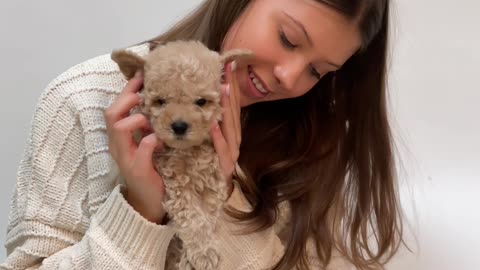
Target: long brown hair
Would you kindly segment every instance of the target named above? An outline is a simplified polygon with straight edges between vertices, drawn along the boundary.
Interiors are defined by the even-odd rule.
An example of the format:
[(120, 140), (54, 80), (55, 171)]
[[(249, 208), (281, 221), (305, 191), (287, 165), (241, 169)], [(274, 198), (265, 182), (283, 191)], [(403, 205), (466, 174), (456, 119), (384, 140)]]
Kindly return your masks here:
[[(386, 83), (387, 45), (389, 17), (389, 0), (348, 1), (344, 0), (316, 0), (329, 6), (357, 23), (362, 37), (362, 47), (338, 71), (324, 76), (311, 91), (298, 98), (259, 103), (242, 109), (242, 143), (238, 162), (248, 177), (239, 181), (247, 198), (254, 207), (252, 213), (232, 214), (243, 220), (249, 220), (254, 226), (252, 230), (261, 230), (272, 226), (277, 219), (279, 202), (287, 200), (291, 205), (292, 223), (285, 254), (274, 269), (291, 269), (296, 265), (302, 269), (307, 269), (306, 242), (310, 236), (315, 240), (318, 257), (325, 266), (329, 263), (334, 248), (359, 269), (379, 269), (396, 253), (402, 240), (401, 212), (395, 170), (394, 147), (387, 112)], [(182, 39), (198, 39), (211, 49), (218, 51), (229, 28), (247, 6), (251, 0), (206, 0), (183, 20), (161, 35), (149, 41), (152, 49), (159, 43)], [(374, 235), (374, 246), (369, 236), (370, 232)]]

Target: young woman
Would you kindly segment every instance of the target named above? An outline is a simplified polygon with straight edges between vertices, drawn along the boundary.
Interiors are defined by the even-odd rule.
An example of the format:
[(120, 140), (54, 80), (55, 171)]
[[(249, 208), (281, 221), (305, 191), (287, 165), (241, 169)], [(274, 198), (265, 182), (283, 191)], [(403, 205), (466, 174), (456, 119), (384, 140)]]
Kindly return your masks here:
[[(235, 48), (247, 48), (255, 53), (246, 63), (228, 65), (223, 93), (224, 120), (212, 129), (211, 135), (225, 175), (232, 187), (227, 212), (231, 217), (245, 221), (248, 226), (228, 218), (221, 223), (217, 238), (222, 254), (219, 269), (337, 269), (379, 269), (394, 254), (402, 241), (402, 224), (395, 177), (393, 147), (386, 107), (386, 74), (389, 0), (342, 1), (338, 0), (206, 0), (191, 14), (163, 35), (130, 49), (143, 56), (160, 43), (181, 39), (197, 39), (218, 52)], [(12, 202), (6, 246), (8, 256), (0, 269), (164, 269), (168, 247), (174, 231), (165, 221), (166, 214), (161, 205), (164, 196), (163, 181), (151, 164), (152, 151), (162, 147), (153, 134), (146, 136), (138, 146), (132, 140), (131, 131), (138, 128), (148, 129), (148, 122), (141, 116), (129, 116), (128, 111), (139, 102), (138, 92), (142, 84), (142, 73), (126, 83), (116, 65), (105, 55), (83, 63), (67, 71), (52, 82), (42, 96), (34, 116), (31, 137), (19, 169), (17, 186)], [(237, 163), (243, 174), (233, 173)]]

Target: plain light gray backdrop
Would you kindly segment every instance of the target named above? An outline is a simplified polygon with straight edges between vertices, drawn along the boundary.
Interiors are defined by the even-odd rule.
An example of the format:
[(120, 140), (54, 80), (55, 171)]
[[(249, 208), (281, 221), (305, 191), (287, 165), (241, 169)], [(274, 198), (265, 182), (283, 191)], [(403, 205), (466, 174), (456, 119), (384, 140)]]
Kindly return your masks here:
[[(451, 1), (441, 0), (396, 0), (394, 4), (392, 35), (392, 58), (389, 85), (392, 123), (402, 161), (399, 166), (402, 199), (410, 228), (407, 239), (416, 254), (400, 253), (387, 268), (393, 269), (480, 270), (480, 211), (475, 207), (480, 205), (480, 174), (478, 170), (480, 163), (480, 108), (480, 88), (477, 83), (480, 67), (480, 36), (478, 31), (480, 3), (472, 0)], [(32, 114), (39, 96), (47, 84), (67, 68), (98, 55), (142, 41), (157, 35), (195, 6), (200, 0), (156, 1), (62, 1), (56, 0), (34, 1), (3, 1), (0, 5), (0, 80), (3, 94), (0, 109), (1, 130), (0, 135), (0, 243), (4, 243), (5, 239), (10, 200), (16, 180), (16, 173), (30, 128)], [(5, 248), (0, 253), (0, 262), (5, 259)]]

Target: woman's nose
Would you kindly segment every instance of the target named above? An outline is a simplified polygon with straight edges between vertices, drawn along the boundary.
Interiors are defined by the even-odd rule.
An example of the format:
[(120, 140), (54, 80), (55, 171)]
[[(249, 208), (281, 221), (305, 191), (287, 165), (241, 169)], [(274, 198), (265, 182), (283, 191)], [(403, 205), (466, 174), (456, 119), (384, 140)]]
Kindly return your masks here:
[(287, 61), (277, 64), (274, 68), (274, 75), (278, 82), (281, 86), (281, 88), (285, 90), (293, 93), (299, 81), (301, 76), (304, 69), (304, 64), (300, 61)]

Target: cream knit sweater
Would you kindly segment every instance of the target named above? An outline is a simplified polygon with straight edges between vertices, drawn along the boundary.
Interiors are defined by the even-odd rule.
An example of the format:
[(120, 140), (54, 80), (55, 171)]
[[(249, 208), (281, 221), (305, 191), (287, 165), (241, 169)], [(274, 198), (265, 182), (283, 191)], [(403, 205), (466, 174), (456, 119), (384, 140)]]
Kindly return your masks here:
[[(166, 250), (175, 232), (172, 227), (153, 224), (146, 220), (127, 203), (122, 194), (123, 187), (118, 168), (109, 154), (103, 113), (127, 83), (109, 55), (103, 55), (73, 67), (51, 82), (40, 98), (33, 117), (31, 131), (22, 160), (18, 169), (17, 184), (12, 198), (6, 244), (7, 259), (0, 265), (0, 269), (99, 269), (103, 270), (132, 269), (164, 269)], [(220, 224), (217, 237), (221, 247), (221, 270), (260, 269), (268, 267), (278, 261), (285, 250), (275, 228), (247, 235), (236, 235), (232, 232), (239, 228), (225, 218)], [(249, 209), (248, 203), (237, 185), (227, 203), (240, 209)], [(335, 255), (329, 269), (351, 269), (339, 256)], [(313, 246), (310, 241), (307, 245), (312, 269), (319, 269)], [(148, 46), (142, 45), (130, 49), (141, 55), (148, 53)]]

